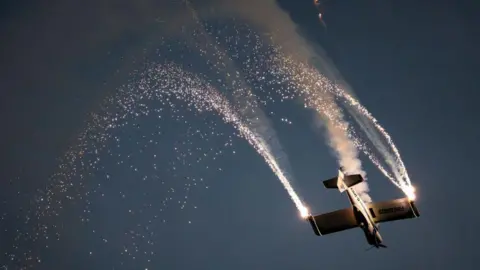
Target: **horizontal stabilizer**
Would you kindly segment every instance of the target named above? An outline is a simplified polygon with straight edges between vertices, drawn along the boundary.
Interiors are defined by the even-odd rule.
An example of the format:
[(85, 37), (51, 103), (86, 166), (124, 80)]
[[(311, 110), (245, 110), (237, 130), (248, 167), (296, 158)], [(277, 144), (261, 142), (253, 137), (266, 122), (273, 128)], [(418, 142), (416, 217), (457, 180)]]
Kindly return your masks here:
[(388, 201), (374, 203), (370, 203), (366, 204), (366, 208), (367, 207), (375, 223), (387, 222), (397, 220), (413, 218), (419, 217), (420, 215), (413, 201), (406, 198), (397, 199)]
[(344, 177), (343, 181), (348, 188), (349, 188), (358, 184), (364, 181), (363, 177), (359, 174), (354, 174), (356, 175), (349, 175)]
[(350, 175), (341, 177), (339, 178), (344, 180), (339, 183), (338, 181), (339, 177), (336, 177), (323, 181), (325, 188), (330, 189), (337, 189), (339, 184), (341, 185), (340, 190), (341, 188), (341, 192), (355, 185), (364, 181), (363, 177), (361, 175), (357, 174), (355, 175)]
[(339, 210), (315, 216), (310, 216), (308, 219), (316, 235), (322, 235), (329, 234), (346, 230), (354, 228), (358, 226), (354, 213), (353, 208), (347, 208), (345, 209)]
[(336, 189), (338, 188), (337, 185), (337, 177), (336, 177), (323, 181), (323, 185), (324, 183), (325, 188), (332, 189), (332, 188)]

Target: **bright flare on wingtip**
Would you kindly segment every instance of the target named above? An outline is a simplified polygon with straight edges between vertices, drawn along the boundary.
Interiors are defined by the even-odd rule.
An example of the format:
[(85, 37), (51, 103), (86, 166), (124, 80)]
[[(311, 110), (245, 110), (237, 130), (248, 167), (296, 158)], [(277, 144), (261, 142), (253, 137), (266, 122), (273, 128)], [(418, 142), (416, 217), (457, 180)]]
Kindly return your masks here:
[(303, 205), (300, 209), (300, 214), (302, 218), (307, 218), (310, 214), (308, 208), (304, 206)]
[(403, 192), (406, 194), (409, 199), (410, 200), (412, 201), (416, 199), (415, 188), (412, 186), (404, 186), (403, 188)]

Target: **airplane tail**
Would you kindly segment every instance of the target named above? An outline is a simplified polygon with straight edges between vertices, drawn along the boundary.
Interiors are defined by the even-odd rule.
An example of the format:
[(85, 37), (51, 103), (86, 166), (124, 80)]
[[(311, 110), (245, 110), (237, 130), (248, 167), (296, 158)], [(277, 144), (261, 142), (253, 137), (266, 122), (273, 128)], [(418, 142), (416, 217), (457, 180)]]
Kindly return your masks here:
[(351, 175), (344, 175), (342, 168), (340, 168), (338, 176), (327, 180), (323, 181), (325, 188), (332, 189), (337, 189), (341, 192), (343, 192), (347, 189), (355, 185), (364, 181), (363, 177), (359, 174)]
[(379, 245), (373, 245), (366, 249), (365, 251), (368, 251), (374, 248), (375, 246), (377, 249), (381, 247), (383, 248), (387, 248), (387, 246), (382, 244), (377, 244)]

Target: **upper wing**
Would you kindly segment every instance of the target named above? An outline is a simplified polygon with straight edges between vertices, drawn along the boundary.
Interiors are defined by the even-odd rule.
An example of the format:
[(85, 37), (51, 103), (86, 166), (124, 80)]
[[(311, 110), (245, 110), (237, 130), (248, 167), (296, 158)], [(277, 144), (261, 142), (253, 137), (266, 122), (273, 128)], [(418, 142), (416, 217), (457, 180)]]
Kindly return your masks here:
[(323, 235), (337, 232), (357, 227), (358, 224), (354, 215), (353, 208), (347, 208), (345, 209), (339, 210), (332, 212), (315, 216), (310, 216), (309, 220), (316, 235)]
[(375, 203), (370, 203), (366, 204), (367, 207), (375, 223), (385, 222), (397, 220), (404, 219), (419, 217), (420, 215), (413, 201), (410, 201), (407, 197), (399, 199), (381, 202)]

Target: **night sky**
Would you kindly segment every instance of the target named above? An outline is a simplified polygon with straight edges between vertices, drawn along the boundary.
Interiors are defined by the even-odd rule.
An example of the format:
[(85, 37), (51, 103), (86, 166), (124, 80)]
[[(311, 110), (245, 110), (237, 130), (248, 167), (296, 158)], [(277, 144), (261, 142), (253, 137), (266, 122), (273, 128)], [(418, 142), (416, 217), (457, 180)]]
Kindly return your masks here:
[[(77, 148), (79, 135), (91, 125), (92, 113), (113, 112), (117, 107), (102, 107), (105, 99), (135, 84), (136, 74), (158, 59), (159, 53), (172, 60), (182, 59), (180, 46), (169, 44), (162, 37), (178, 28), (164, 26), (169, 21), (181, 20), (168, 12), (176, 1), (55, 1), (48, 5), (30, 1), (3, 1), (0, 7), (1, 60), (0, 65), (0, 147), (1, 171), (0, 267), (19, 270), (25, 253), (33, 255), (34, 269), (349, 269), (475, 269), (474, 259), (480, 255), (475, 230), (480, 224), (480, 214), (475, 208), (475, 192), (480, 186), (475, 178), (479, 137), (477, 100), (479, 84), (475, 76), (478, 72), (480, 37), (479, 5), (471, 1), (330, 0), (322, 7), (327, 29), (322, 28), (312, 1), (282, 0), (277, 3), (297, 25), (297, 31), (310, 43), (321, 47), (359, 99), (391, 135), (399, 150), (417, 192), (420, 218), (383, 224), (379, 228), (388, 249), (364, 251), (368, 246), (362, 231), (356, 229), (322, 237), (315, 236), (309, 224), (302, 220), (283, 187), (264, 161), (247, 142), (233, 135), (235, 130), (213, 113), (198, 114), (181, 108), (162, 111), (161, 121), (153, 113), (143, 117), (127, 117), (125, 126), (110, 131), (107, 140), (84, 152)], [(314, 214), (348, 207), (347, 196), (323, 188), (321, 181), (336, 176), (338, 165), (321, 129), (316, 128), (311, 112), (302, 109), (297, 102), (272, 104), (271, 120), (290, 162), (293, 186)], [(87, 163), (100, 159), (91, 171), (78, 171), (71, 181), (76, 183), (69, 192), (57, 194), (62, 202), (59, 216), (46, 216), (41, 222), (49, 225), (48, 238), (33, 242), (23, 237), (32, 234), (39, 223), (33, 218), (26, 223), (46, 197), (42, 192), (51, 188), (65, 153), (72, 153)], [(386, 200), (404, 196), (362, 155), (373, 200)], [(192, 73), (201, 69), (203, 60), (192, 55), (185, 67)], [(149, 108), (161, 108), (162, 101), (146, 101)], [(202, 1), (194, 1), (196, 7), (202, 7)], [(281, 118), (288, 118), (293, 124), (286, 124)], [(181, 156), (193, 149), (193, 155)], [(222, 28), (220, 20), (213, 27)]]

